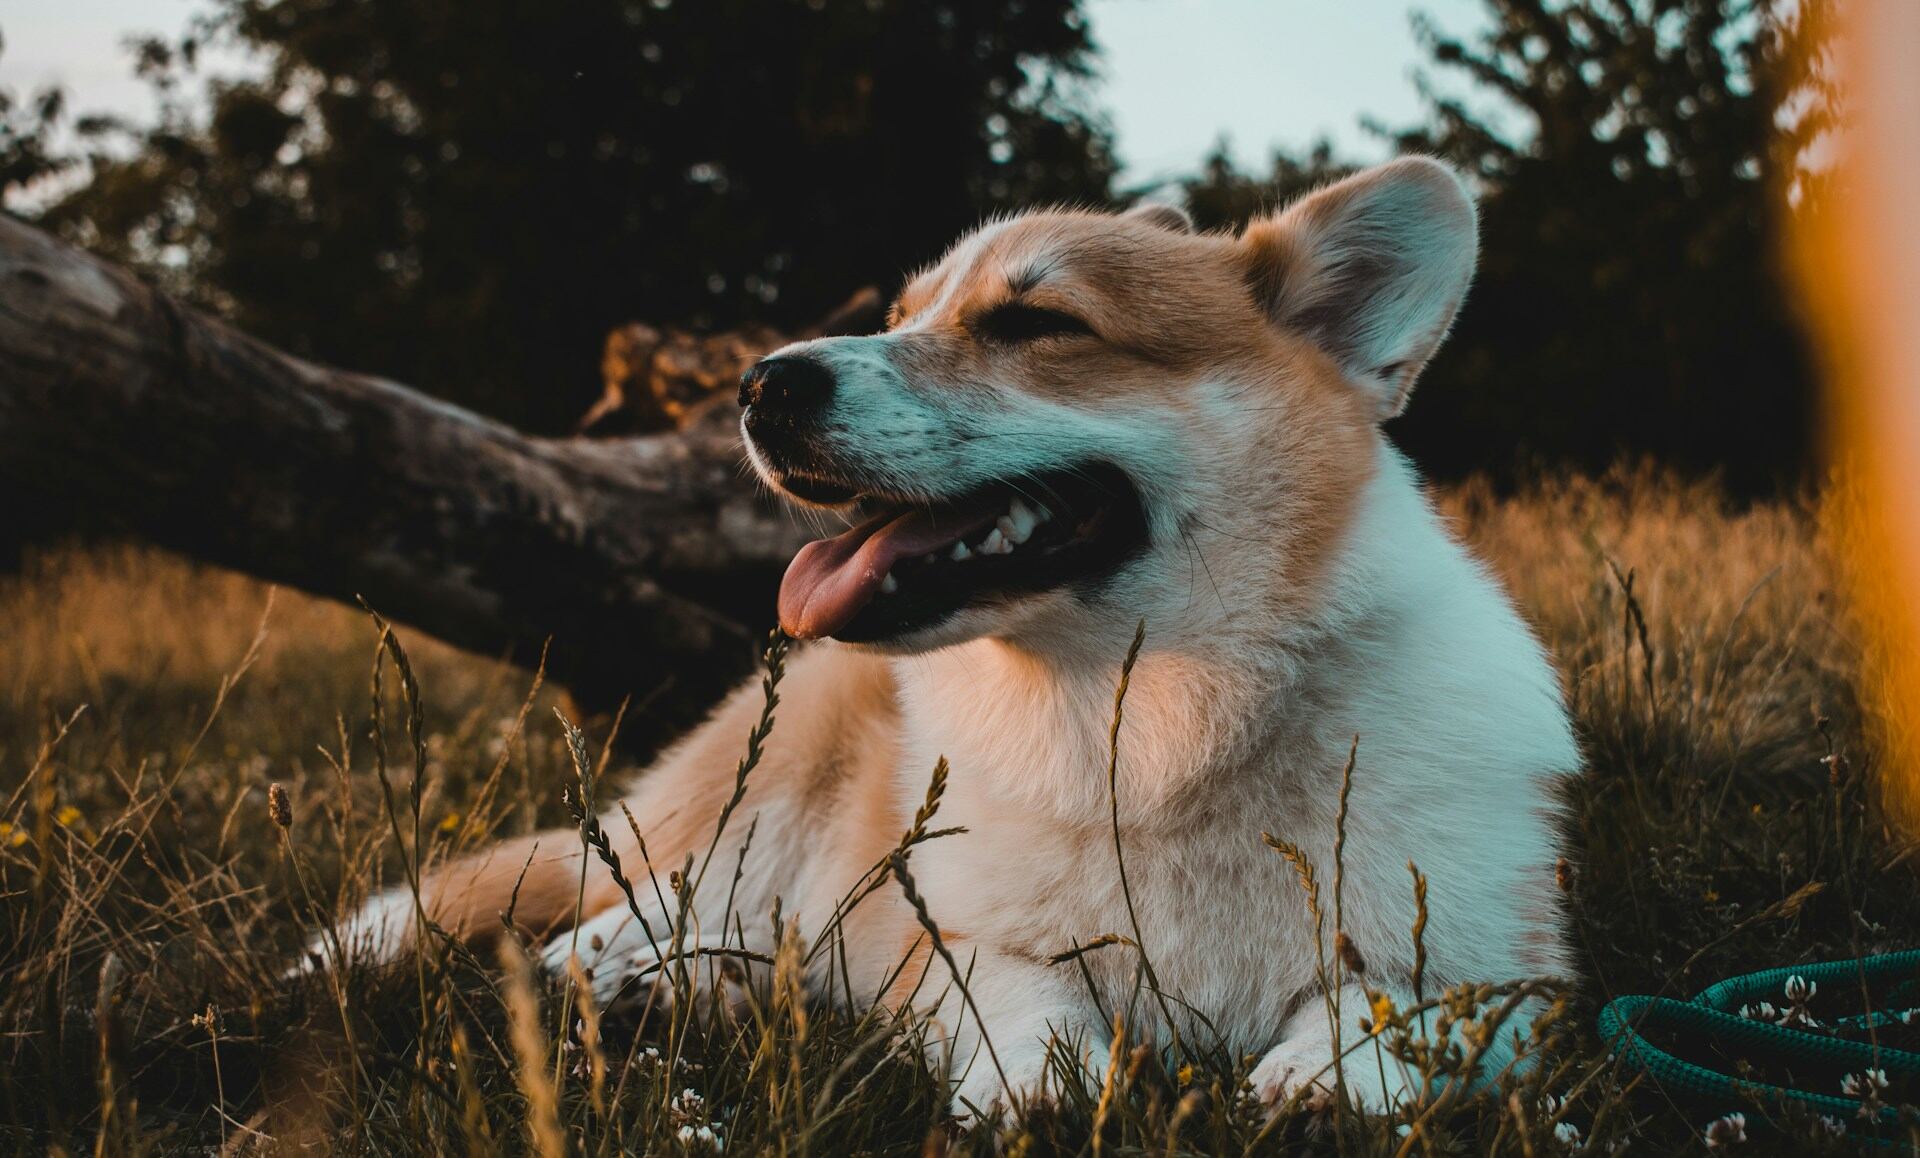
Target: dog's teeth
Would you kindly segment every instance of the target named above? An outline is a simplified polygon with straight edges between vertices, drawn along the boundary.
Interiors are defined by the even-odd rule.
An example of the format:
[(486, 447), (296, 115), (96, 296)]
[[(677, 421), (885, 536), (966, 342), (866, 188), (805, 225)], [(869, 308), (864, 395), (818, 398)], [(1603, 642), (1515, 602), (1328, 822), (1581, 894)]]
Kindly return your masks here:
[(1001, 516), (996, 521), (995, 529), (1000, 533), (1009, 544), (1017, 545), (1025, 541), (1025, 536), (1015, 522), (1007, 516)]
[(880, 590), (882, 594), (892, 594), (896, 592), (898, 588), (898, 582), (890, 571), (883, 578), (880, 585)]
[(980, 554), (987, 555), (1007, 554), (1011, 551), (1011, 547), (1006, 541), (997, 524), (982, 542), (978, 550)]
[(964, 561), (972, 556), (972, 552), (963, 541), (955, 541), (949, 556), (952, 561)]
[(1016, 543), (1024, 543), (1038, 525), (1043, 521), (1043, 517), (1035, 513), (1021, 498), (1016, 496), (1011, 501), (1008, 515), (999, 521), (1004, 525), (1010, 524), (1011, 529), (1006, 532), (1009, 539)]

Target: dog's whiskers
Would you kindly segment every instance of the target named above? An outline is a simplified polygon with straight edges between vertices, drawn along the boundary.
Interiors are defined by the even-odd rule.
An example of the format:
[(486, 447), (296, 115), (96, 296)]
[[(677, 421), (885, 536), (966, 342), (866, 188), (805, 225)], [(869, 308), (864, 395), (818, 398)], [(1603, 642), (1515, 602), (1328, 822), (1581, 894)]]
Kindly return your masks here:
[(1182, 533), (1193, 551), (1199, 558), (1202, 568), (1206, 573), (1223, 613), (1227, 612), (1227, 606), (1205, 558), (1204, 551), (1199, 548), (1190, 531), (1183, 528)]

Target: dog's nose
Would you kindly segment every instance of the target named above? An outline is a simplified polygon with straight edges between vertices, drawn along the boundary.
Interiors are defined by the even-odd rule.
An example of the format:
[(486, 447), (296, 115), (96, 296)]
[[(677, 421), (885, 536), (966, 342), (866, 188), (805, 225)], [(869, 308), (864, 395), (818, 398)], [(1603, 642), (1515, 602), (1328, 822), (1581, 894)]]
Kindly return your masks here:
[(740, 381), (739, 404), (766, 415), (773, 414), (793, 419), (823, 405), (831, 396), (834, 386), (834, 376), (825, 366), (811, 359), (797, 356), (781, 356), (763, 359), (745, 372)]

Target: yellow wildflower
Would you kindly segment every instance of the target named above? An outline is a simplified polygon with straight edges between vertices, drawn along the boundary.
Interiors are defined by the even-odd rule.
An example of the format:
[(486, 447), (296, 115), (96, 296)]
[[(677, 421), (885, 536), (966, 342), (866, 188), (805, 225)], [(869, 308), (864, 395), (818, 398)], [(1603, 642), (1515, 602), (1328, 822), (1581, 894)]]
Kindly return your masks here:
[(1376, 1034), (1382, 1031), (1398, 1017), (1398, 1011), (1392, 999), (1384, 992), (1375, 991), (1370, 997), (1370, 1032)]

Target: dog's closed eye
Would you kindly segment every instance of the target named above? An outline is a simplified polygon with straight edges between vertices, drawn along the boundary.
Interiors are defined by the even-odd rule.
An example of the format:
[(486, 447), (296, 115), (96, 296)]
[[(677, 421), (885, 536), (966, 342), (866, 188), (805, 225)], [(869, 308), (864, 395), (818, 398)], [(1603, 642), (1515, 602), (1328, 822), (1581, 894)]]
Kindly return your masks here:
[(1092, 327), (1082, 319), (1064, 311), (1010, 301), (993, 309), (977, 320), (976, 327), (983, 337), (996, 342), (1017, 343), (1051, 337), (1094, 334)]

